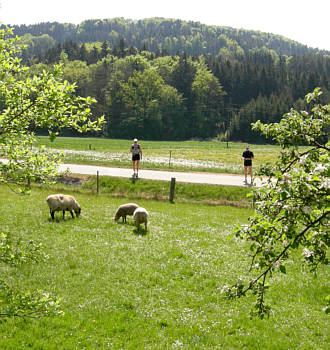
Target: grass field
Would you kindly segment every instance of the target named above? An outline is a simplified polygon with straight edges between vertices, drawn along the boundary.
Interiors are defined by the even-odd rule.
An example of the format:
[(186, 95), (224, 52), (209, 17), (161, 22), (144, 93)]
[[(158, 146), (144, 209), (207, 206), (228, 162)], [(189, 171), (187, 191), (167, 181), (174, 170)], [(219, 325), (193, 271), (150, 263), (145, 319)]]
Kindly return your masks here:
[[(181, 202), (200, 203), (214, 205), (218, 205), (222, 204), (240, 207), (252, 207), (252, 200), (247, 198), (247, 194), (252, 191), (250, 188), (233, 186), (226, 186), (186, 183), (176, 183), (174, 196), (175, 202)], [(145, 199), (152, 199), (160, 201), (168, 201), (169, 197), (170, 183), (165, 181), (159, 181), (139, 179), (139, 181), (131, 181), (130, 179), (105, 176), (100, 176), (99, 181), (99, 190), (101, 194), (105, 194), (120, 198)], [(68, 191), (82, 193), (97, 194), (96, 176), (75, 175), (62, 178), (62, 181), (53, 186), (56, 192)], [(81, 184), (73, 188), (69, 184), (75, 181)]]
[[(242, 173), (243, 169), (241, 156), (245, 148), (246, 144), (240, 143), (229, 143), (228, 149), (226, 142), (208, 141), (182, 141), (178, 142), (156, 141), (145, 141), (141, 140), (140, 143), (143, 150), (143, 160), (141, 166), (146, 169), (164, 169), (206, 171), (232, 173)], [(49, 138), (40, 136), (38, 139), (38, 145), (45, 145), (46, 147), (58, 150), (66, 150), (64, 161), (73, 163), (103, 165), (110, 166), (131, 167), (131, 157), (129, 151), (132, 140), (121, 140), (94, 138), (84, 138), (62, 137), (56, 138), (54, 142), (50, 142)], [(262, 164), (269, 162), (274, 162), (279, 153), (279, 147), (272, 145), (250, 145), (251, 150), (254, 152), (255, 157), (254, 164), (256, 168)]]
[(130, 200), (112, 197), (104, 194), (98, 196), (78, 192), (74, 194), (82, 207), (82, 216), (74, 221), (68, 216), (63, 222), (59, 213), (55, 222), (50, 221), (45, 199), (53, 190), (33, 189), (31, 196), (19, 197), (5, 187), (0, 186), (0, 226), (2, 230), (24, 238), (42, 242), (49, 258), (45, 263), (14, 269), (2, 268), (2, 274), (7, 281), (22, 288), (46, 290), (62, 298), (62, 305), (65, 315), (60, 317), (31, 320), (16, 319), (0, 323), (0, 349), (214, 349), (328, 349), (329, 339), (329, 317), (321, 311), (325, 296), (330, 293), (326, 287), (328, 280), (327, 269), (321, 268), (316, 278), (294, 262), (300, 262), (299, 252), (287, 265), (287, 275), (274, 275), (273, 286), (268, 298), (273, 305), (274, 316), (264, 320), (250, 319), (248, 315), (252, 301), (251, 297), (232, 301), (226, 300), (220, 292), (223, 284), (234, 282), (236, 278), (246, 272), (248, 261), (245, 257), (248, 247), (242, 242), (227, 238), (236, 222), (245, 223), (253, 209), (186, 203), (170, 204), (166, 202), (142, 199), (136, 202), (150, 211), (150, 223), (147, 232), (137, 233), (130, 216), (127, 224), (115, 223), (112, 219), (117, 206)]

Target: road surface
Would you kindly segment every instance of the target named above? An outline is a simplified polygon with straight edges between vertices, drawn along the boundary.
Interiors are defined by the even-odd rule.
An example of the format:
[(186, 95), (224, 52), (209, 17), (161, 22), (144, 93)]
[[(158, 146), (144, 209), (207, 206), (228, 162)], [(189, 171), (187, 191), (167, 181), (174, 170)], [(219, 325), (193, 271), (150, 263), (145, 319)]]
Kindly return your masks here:
[[(177, 182), (195, 183), (206, 184), (225, 185), (240, 186), (248, 186), (251, 184), (244, 184), (244, 175), (237, 175), (213, 173), (201, 172), (188, 172), (168, 171), (142, 170), (139, 171), (139, 178), (146, 179), (168, 181), (175, 177)], [(64, 171), (68, 169), (72, 174), (96, 175), (98, 170), (100, 176), (109, 176), (131, 178), (133, 173), (132, 169), (85, 165), (69, 164), (61, 164), (59, 167), (60, 171)], [(259, 178), (254, 180), (256, 187), (261, 185)], [(250, 183), (249, 177), (248, 180)]]
[[(251, 186), (249, 176), (247, 185), (244, 181), (244, 175), (222, 174), (218, 173), (196, 172), (161, 171), (149, 170), (142, 170), (139, 171), (139, 178), (152, 180), (171, 181), (171, 178), (175, 178), (177, 182), (207, 184), (221, 185), (242, 186)], [(109, 176), (131, 178), (132, 176), (132, 169), (96, 166), (89, 165), (67, 164), (59, 164), (59, 171), (62, 172), (69, 170), (73, 174), (92, 175), (96, 175), (98, 170), (100, 176)], [(254, 179), (254, 186), (260, 187), (262, 182), (258, 179)], [(0, 159), (0, 162), (6, 163), (7, 159)]]

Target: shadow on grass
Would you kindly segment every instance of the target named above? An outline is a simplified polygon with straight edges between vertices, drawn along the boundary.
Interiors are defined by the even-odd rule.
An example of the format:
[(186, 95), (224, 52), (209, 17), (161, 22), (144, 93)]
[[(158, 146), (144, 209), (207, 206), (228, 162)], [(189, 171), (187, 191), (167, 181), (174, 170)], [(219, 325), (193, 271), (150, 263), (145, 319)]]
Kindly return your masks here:
[(59, 223), (63, 222), (70, 221), (78, 219), (79, 218), (74, 218), (70, 217), (63, 219), (63, 217), (59, 217), (57, 218), (55, 217), (54, 221), (50, 216), (47, 220), (48, 222), (55, 223)]
[(147, 230), (142, 228), (141, 226), (139, 231), (135, 226), (135, 222), (133, 221), (119, 222), (118, 220), (117, 224), (121, 225), (125, 225), (134, 227), (133, 232), (134, 234), (139, 236), (143, 236), (147, 235)]
[(127, 222), (119, 221), (121, 222), (117, 221), (116, 223), (120, 225), (124, 225), (135, 226), (135, 223), (133, 222), (125, 221)]
[(143, 236), (147, 235), (147, 231), (148, 232), (146, 229), (140, 228), (140, 229), (139, 231), (136, 227), (133, 231), (134, 234), (138, 236)]

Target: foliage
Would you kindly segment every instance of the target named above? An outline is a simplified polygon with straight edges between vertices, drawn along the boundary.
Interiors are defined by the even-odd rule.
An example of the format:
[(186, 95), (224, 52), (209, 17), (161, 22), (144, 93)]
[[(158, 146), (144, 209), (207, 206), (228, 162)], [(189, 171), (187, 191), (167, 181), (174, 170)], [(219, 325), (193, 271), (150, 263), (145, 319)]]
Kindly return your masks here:
[(60, 43), (75, 41), (80, 43), (103, 42), (108, 40), (111, 47), (116, 47), (119, 53), (123, 52), (126, 46), (132, 46), (140, 48), (146, 47), (153, 52), (165, 52), (172, 55), (179, 51), (184, 51), (189, 55), (217, 55), (221, 49), (233, 55), (252, 50), (251, 55), (259, 52), (268, 54), (268, 51), (284, 54), (289, 56), (299, 54), (318, 53), (318, 49), (313, 49), (299, 43), (278, 35), (256, 31), (217, 26), (211, 26), (196, 22), (176, 19), (156, 18), (143, 19), (138, 21), (121, 18), (102, 19), (94, 19), (88, 20), (76, 25), (65, 23), (51, 22), (17, 26), (16, 31), (17, 35), (22, 36), (29, 33), (36, 37), (46, 34)]
[(0, 93), (2, 105), (0, 117), (0, 148), (1, 156), (8, 158), (8, 162), (0, 165), (0, 182), (8, 184), (13, 182), (24, 187), (29, 181), (36, 180), (44, 182), (56, 173), (56, 166), (60, 159), (58, 155), (49, 154), (42, 149), (38, 150), (32, 147), (35, 141), (35, 131), (41, 129), (47, 130), (52, 141), (61, 129), (70, 128), (79, 132), (86, 132), (92, 130), (100, 130), (103, 123), (103, 117), (94, 121), (90, 120), (91, 112), (90, 105), (95, 101), (91, 97), (83, 98), (75, 95), (75, 85), (61, 79), (61, 66), (55, 66), (53, 72), (44, 71), (38, 76), (23, 78), (28, 68), (22, 67), (17, 56), (19, 48), (17, 44), (18, 38), (7, 38), (13, 33), (9, 30), (1, 30), (0, 35), (0, 65), (1, 69), (0, 78)]
[[(0, 163), (0, 182), (9, 186), (18, 185), (21, 191), (27, 191), (31, 180), (37, 180), (43, 182), (49, 181), (57, 174), (57, 164), (60, 160), (60, 156), (38, 148), (33, 148), (35, 141), (35, 130), (43, 129), (48, 131), (50, 140), (54, 140), (60, 129), (69, 127), (80, 132), (85, 132), (91, 130), (100, 130), (103, 123), (103, 116), (93, 122), (90, 118), (91, 114), (90, 105), (95, 101), (90, 98), (83, 98), (75, 95), (75, 86), (62, 79), (60, 66), (55, 66), (53, 72), (43, 71), (39, 76), (27, 77), (28, 68), (22, 66), (17, 56), (19, 52), (18, 38), (12, 38), (12, 30), (6, 29), (0, 31), (0, 155), (8, 160)], [(2, 279), (0, 285), (0, 318), (23, 317), (37, 317), (62, 314), (59, 308), (59, 300), (39, 291), (33, 292), (21, 292)], [(17, 266), (29, 261), (38, 262), (40, 255), (40, 246), (30, 242), (25, 249), (21, 248), (21, 241), (11, 241), (10, 235), (1, 234), (0, 247), (0, 263), (8, 265)]]
[[(82, 96), (94, 96), (97, 100), (92, 109), (93, 115), (98, 116), (104, 115), (109, 122), (108, 127), (102, 130), (102, 135), (118, 138), (131, 138), (136, 136), (131, 133), (137, 123), (140, 127), (140, 138), (170, 140), (198, 138), (207, 139), (218, 135), (232, 140), (253, 143), (265, 143), (265, 137), (251, 130), (250, 123), (259, 120), (265, 123), (278, 122), (283, 114), (291, 108), (304, 109), (302, 103), (304, 95), (319, 85), (324, 92), (322, 103), (327, 103), (329, 96), (330, 58), (329, 52), (309, 48), (273, 34), (204, 25), (199, 23), (171, 20), (161, 18), (136, 21), (114, 19), (86, 21), (77, 26), (57, 23), (42, 23), (35, 25), (18, 27), (14, 30), (29, 45), (22, 53), (23, 62), (37, 70), (41, 63), (48, 65), (60, 62), (64, 65), (64, 76), (68, 81), (77, 83), (76, 92)], [(127, 84), (128, 79), (154, 66), (165, 83), (159, 97), (160, 102), (149, 105), (149, 112), (156, 116), (150, 122), (157, 125), (152, 136), (140, 119), (141, 113), (134, 114), (120, 86)], [(49, 48), (52, 40), (56, 40), (56, 44)], [(146, 108), (137, 104), (140, 111)], [(144, 103), (140, 97), (136, 102)]]
[(33, 292), (29, 291), (19, 291), (15, 288), (11, 288), (4, 280), (0, 280), (0, 322), (9, 318), (15, 317), (32, 318), (59, 316), (65, 314), (60, 309), (60, 299), (39, 290)]
[(24, 263), (30, 262), (35, 263), (41, 260), (42, 261), (48, 257), (42, 252), (41, 244), (35, 244), (32, 240), (27, 244), (23, 244), (22, 239), (18, 239), (15, 242), (11, 236), (2, 232), (0, 235), (0, 263), (6, 264), (10, 266), (17, 267)]
[(192, 93), (194, 96), (195, 107), (191, 117), (192, 121), (191, 120), (193, 136), (200, 137), (204, 139), (208, 137), (215, 137), (219, 128), (220, 123), (223, 119), (220, 108), (223, 104), (223, 95), (225, 95), (217, 78), (207, 69), (206, 65), (202, 60), (196, 72), (195, 78), (192, 84)]
[[(0, 281), (0, 321), (13, 317), (35, 317), (44, 316), (63, 315), (63, 311), (61, 311), (59, 307), (60, 299), (54, 297), (47, 293), (41, 291), (29, 292), (23, 292), (9, 286), (2, 278)], [(0, 262), (2, 269), (5, 265), (12, 267), (19, 267), (26, 263), (33, 263), (35, 264), (43, 261), (49, 257), (43, 252), (41, 243), (37, 244), (31, 240), (27, 243), (24, 243), (21, 238), (16, 240), (13, 239), (10, 234), (6, 234), (2, 232), (0, 235)]]
[[(270, 307), (265, 300), (265, 295), (269, 287), (266, 280), (276, 272), (286, 273), (286, 267), (285, 263), (292, 255), (292, 250), (299, 249), (305, 262), (311, 271), (315, 271), (322, 264), (328, 265), (327, 251), (330, 243), (329, 233), (330, 165), (330, 144), (328, 140), (330, 117), (330, 105), (315, 104), (322, 91), (316, 88), (313, 93), (306, 95), (306, 101), (314, 105), (310, 113), (303, 111), (299, 113), (293, 109), (283, 117), (280, 123), (270, 124), (263, 124), (259, 121), (252, 126), (259, 131), (272, 138), (282, 147), (281, 156), (274, 166), (268, 165), (261, 167), (260, 175), (268, 177), (267, 183), (261, 188), (254, 191), (253, 196), (255, 207), (255, 214), (249, 219), (249, 225), (238, 227), (235, 233), (236, 237), (250, 241), (250, 253), (252, 257), (250, 271), (257, 271), (255, 275), (246, 283), (241, 279), (231, 288), (225, 287), (224, 291), (230, 296), (245, 296), (249, 290), (256, 296), (255, 310), (251, 313), (263, 317), (269, 314)], [(309, 145), (303, 152), (299, 148), (300, 143)]]

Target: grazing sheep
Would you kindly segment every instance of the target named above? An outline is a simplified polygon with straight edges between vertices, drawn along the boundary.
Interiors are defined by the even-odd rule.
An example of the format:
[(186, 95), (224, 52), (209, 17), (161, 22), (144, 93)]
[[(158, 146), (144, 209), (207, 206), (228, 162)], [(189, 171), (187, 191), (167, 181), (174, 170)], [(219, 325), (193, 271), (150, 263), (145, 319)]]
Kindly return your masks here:
[(78, 203), (73, 196), (69, 195), (57, 194), (47, 196), (46, 201), (49, 207), (51, 216), (53, 220), (56, 219), (54, 215), (55, 211), (62, 211), (63, 213), (63, 220), (65, 217), (65, 211), (69, 211), (71, 214), (72, 218), (74, 218), (73, 210), (75, 213), (77, 218), (79, 216), (81, 212), (81, 208)]
[(122, 216), (122, 221), (125, 222), (126, 222), (126, 216), (129, 215), (133, 215), (134, 211), (140, 206), (134, 203), (128, 203), (119, 206), (115, 214), (115, 221), (118, 221)]
[(141, 207), (138, 207), (134, 212), (133, 217), (138, 230), (138, 232), (140, 228), (140, 224), (144, 223), (145, 225), (145, 230), (147, 230), (148, 216), (149, 215), (146, 209)]

